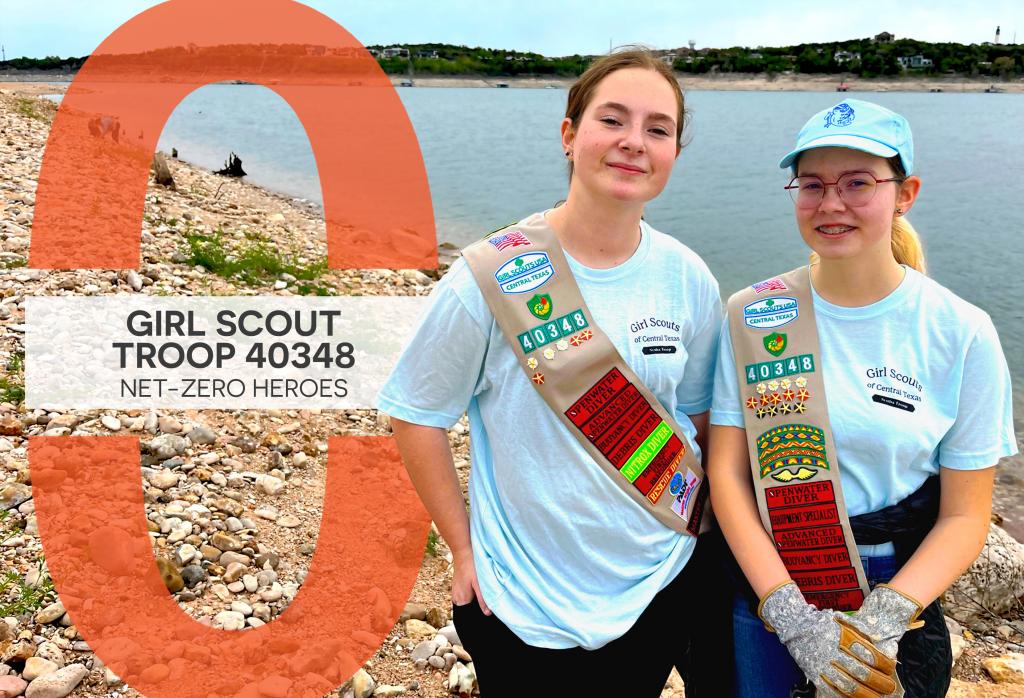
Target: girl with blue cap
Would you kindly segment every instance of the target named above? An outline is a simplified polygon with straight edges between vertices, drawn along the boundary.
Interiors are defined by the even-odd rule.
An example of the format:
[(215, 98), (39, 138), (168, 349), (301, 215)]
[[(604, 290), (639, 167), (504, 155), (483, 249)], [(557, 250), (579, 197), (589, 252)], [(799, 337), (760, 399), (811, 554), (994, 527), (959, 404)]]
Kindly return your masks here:
[(905, 217), (914, 204), (922, 183), (913, 173), (913, 140), (906, 119), (874, 103), (849, 99), (810, 118), (780, 166), (794, 175), (788, 187), (801, 237), (812, 250), (811, 265), (758, 283), (732, 296), (720, 346), (712, 407), (709, 470), (714, 510), (737, 562), (734, 619), (738, 695), (787, 698), (791, 695), (936, 697), (946, 695), (951, 670), (950, 643), (938, 597), (975, 560), (987, 536), (996, 461), (1016, 453), (1008, 369), (990, 317), (927, 276), (919, 238)]

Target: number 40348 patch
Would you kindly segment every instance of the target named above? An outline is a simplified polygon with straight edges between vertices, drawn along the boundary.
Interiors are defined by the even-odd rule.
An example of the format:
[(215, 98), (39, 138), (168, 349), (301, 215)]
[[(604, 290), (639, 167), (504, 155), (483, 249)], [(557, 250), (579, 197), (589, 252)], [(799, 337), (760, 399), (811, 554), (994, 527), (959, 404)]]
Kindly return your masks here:
[(746, 383), (750, 384), (773, 378), (778, 378), (800, 373), (815, 372), (815, 365), (813, 355), (807, 354), (761, 363), (745, 365)]
[(582, 309), (578, 309), (568, 314), (537, 326), (526, 332), (520, 334), (517, 338), (524, 353), (527, 354), (550, 343), (574, 334), (580, 330), (587, 328), (589, 324)]

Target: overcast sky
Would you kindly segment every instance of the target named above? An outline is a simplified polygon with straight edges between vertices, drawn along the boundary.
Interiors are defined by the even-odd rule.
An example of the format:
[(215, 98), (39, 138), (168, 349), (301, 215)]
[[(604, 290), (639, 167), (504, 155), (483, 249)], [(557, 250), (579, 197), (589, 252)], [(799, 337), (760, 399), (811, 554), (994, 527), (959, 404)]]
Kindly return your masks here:
[[(960, 0), (863, 0), (848, 3), (801, 0), (718, 0), (714, 2), (687, 0), (440, 0), (419, 2), (388, 0), (309, 0), (307, 4), (332, 17), (365, 44), (437, 42), (533, 51), (550, 56), (603, 53), (612, 44), (643, 43), (656, 48), (675, 48), (695, 39), (698, 47), (772, 46), (867, 37), (883, 31), (920, 40), (971, 43), (992, 42), (997, 24), (1002, 26), (1002, 43), (1010, 43), (1017, 32), (1024, 44), (1024, 3), (1019, 0), (988, 0), (979, 3)], [(111, 32), (130, 17), (158, 3), (151, 0), (0, 0), (0, 41), (8, 57), (76, 56), (89, 54)]]

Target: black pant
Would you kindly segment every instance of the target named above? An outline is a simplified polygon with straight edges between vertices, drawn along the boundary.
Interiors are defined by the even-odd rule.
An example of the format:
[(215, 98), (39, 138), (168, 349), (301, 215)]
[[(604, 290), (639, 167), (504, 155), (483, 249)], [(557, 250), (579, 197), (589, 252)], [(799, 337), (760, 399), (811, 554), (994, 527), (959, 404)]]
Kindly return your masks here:
[(538, 648), (522, 642), (496, 615), (484, 616), (476, 601), (453, 608), (453, 619), (460, 639), (472, 658), (483, 698), (516, 697), (561, 693), (599, 698), (603, 697), (658, 698), (674, 665), (686, 684), (686, 698), (719, 697), (731, 694), (732, 667), (731, 598), (721, 576), (722, 539), (719, 534), (703, 534), (690, 560), (682, 572), (652, 600), (635, 624), (622, 636), (595, 650)]

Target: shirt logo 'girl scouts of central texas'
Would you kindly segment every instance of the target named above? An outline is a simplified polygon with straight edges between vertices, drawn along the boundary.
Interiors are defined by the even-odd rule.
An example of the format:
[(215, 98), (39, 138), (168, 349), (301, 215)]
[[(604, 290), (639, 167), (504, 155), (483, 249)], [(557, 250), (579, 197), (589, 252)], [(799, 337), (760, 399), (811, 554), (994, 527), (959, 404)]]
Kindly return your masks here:
[(832, 125), (842, 127), (851, 124), (855, 118), (855, 113), (852, 107), (846, 103), (842, 103), (835, 107), (826, 114), (825, 119), (824, 127), (828, 129)]

